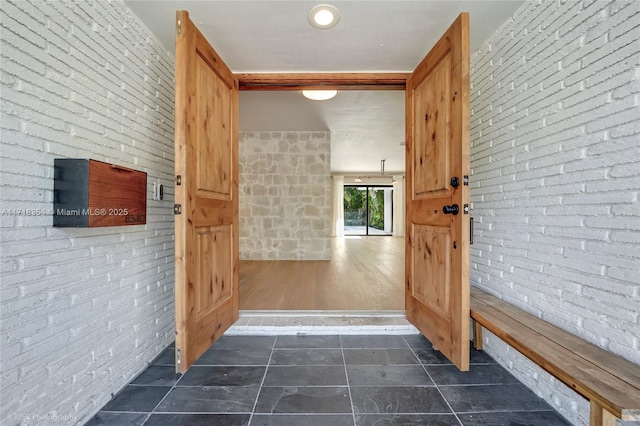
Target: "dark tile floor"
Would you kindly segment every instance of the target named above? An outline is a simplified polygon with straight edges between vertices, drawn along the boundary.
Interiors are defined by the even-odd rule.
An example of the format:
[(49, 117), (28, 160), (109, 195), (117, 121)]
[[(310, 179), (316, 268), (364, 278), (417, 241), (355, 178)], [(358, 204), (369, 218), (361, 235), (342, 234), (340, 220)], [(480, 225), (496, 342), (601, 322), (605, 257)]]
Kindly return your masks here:
[(163, 425), (270, 426), (461, 425), (569, 425), (561, 416), (483, 352), (472, 351), (470, 372), (460, 372), (421, 335), (329, 335), (325, 336), (224, 336), (198, 360), (186, 374), (179, 376), (174, 373), (172, 348), (168, 348), (139, 376), (109, 402), (87, 425)]

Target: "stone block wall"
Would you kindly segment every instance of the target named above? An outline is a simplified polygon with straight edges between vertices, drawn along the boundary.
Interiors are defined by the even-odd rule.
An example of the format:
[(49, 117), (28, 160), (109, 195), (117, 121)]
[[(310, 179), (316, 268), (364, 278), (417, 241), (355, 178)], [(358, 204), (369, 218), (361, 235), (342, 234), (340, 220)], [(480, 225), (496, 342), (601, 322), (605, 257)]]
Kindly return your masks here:
[(330, 246), (331, 192), (330, 161), (330, 132), (240, 132), (239, 140), (240, 208), (240, 259), (245, 260), (329, 260), (331, 256)]

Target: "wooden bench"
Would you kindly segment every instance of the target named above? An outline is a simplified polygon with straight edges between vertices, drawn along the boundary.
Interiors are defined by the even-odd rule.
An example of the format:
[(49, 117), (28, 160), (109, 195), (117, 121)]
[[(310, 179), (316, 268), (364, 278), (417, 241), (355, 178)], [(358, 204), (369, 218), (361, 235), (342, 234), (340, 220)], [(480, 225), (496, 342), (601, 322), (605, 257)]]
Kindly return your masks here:
[(482, 327), (487, 329), (559, 380), (590, 401), (590, 426), (598, 425), (615, 426), (617, 417), (623, 420), (640, 420), (640, 367), (620, 357), (583, 340), (477, 288), (471, 287), (471, 315), (474, 331), (473, 342), (475, 349), (482, 350)]

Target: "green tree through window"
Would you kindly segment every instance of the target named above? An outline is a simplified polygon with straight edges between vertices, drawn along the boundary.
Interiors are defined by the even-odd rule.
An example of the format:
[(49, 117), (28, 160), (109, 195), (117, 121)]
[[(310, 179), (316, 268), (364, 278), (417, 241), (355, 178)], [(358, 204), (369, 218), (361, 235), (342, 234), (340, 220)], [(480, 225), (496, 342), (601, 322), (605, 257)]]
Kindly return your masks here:
[(385, 188), (363, 186), (359, 187), (353, 186), (346, 186), (344, 189), (344, 222), (345, 226), (361, 227), (369, 227), (384, 231), (385, 227)]

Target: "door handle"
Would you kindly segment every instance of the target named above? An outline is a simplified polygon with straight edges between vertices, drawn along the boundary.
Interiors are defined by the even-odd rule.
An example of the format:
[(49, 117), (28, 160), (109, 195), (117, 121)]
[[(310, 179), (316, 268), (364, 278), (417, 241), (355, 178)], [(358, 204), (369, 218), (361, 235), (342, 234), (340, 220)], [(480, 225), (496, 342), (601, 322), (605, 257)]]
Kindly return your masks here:
[(459, 213), (459, 206), (456, 204), (454, 204), (449, 206), (447, 205), (443, 206), (443, 213), (446, 214), (451, 214), (455, 216), (456, 215)]
[(474, 221), (473, 217), (470, 217), (470, 244), (473, 244), (474, 242)]

